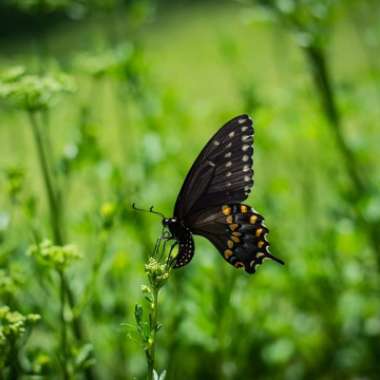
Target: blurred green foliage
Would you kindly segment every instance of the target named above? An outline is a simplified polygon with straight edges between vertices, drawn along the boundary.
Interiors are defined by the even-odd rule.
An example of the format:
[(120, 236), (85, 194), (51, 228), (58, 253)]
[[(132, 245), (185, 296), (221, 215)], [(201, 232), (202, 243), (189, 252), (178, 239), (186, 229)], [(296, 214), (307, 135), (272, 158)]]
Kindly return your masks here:
[(115, 8), (114, 7), (130, 3), (128, 0), (4, 0), (3, 7), (13, 8), (22, 11), (39, 14), (65, 10), (70, 11), (81, 10), (83, 13), (85, 9), (89, 10), (100, 9), (106, 10)]
[[(273, 0), (269, 1), (213, 2), (94, 1), (7, 1), (8, 5), (42, 18), (47, 6), (80, 16), (47, 27), (44, 33), (17, 34), (17, 38), (0, 38), (0, 190), (0, 361), (5, 379), (26, 378), (27, 374), (49, 378), (121, 379), (144, 378), (147, 374), (141, 341), (130, 337), (130, 325), (141, 316), (141, 285), (145, 283), (144, 265), (162, 228), (158, 217), (132, 211), (131, 204), (151, 206), (170, 216), (181, 183), (195, 157), (211, 135), (228, 119), (240, 113), (250, 113), (255, 123), (255, 187), (248, 201), (266, 217), (273, 254), (287, 261), (285, 268), (266, 262), (253, 277), (228, 266), (208, 241), (196, 237), (196, 256), (187, 267), (174, 271), (160, 292), (159, 331), (156, 337), (156, 371), (168, 379), (377, 379), (380, 372), (380, 172), (379, 168), (380, 8), (376, 0), (360, 1)], [(40, 140), (48, 174), (41, 172)]]

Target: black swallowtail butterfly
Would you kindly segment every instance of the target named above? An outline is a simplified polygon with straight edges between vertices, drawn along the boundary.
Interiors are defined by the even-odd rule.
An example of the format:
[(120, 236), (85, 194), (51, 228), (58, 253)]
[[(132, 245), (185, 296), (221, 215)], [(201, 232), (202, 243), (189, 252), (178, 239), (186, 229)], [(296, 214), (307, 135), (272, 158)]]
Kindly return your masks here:
[(210, 140), (196, 159), (184, 181), (175, 205), (173, 218), (163, 218), (163, 224), (171, 233), (170, 239), (175, 239), (175, 244), (179, 244), (178, 254), (175, 259), (174, 268), (182, 267), (190, 262), (194, 254), (194, 245), (193, 234), (203, 236), (213, 243), (225, 260), (237, 268), (243, 267), (247, 273), (254, 273), (257, 266), (261, 264), (265, 258), (269, 258), (283, 264), (283, 261), (271, 255), (268, 248), (269, 244), (266, 238), (269, 230), (264, 224), (263, 217), (248, 205), (242, 203), (248, 196), (253, 185), (253, 138), (254, 132), (252, 121), (248, 115), (240, 115), (227, 122)]

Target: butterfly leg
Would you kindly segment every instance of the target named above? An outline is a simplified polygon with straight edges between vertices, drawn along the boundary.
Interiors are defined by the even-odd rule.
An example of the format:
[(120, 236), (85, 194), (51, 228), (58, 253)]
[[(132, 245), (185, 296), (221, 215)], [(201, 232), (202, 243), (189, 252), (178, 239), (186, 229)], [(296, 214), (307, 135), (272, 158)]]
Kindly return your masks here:
[(161, 236), (157, 239), (154, 247), (152, 256), (155, 257), (161, 249), (162, 252), (165, 251), (166, 245), (167, 239), (168, 241), (171, 237), (171, 235), (166, 229), (165, 231), (165, 227), (164, 227), (161, 233)]
[(169, 231), (165, 230), (162, 232), (161, 239), (164, 240), (171, 240), (173, 237), (171, 233)]
[(163, 239), (162, 242), (162, 246), (160, 250), (159, 260), (161, 263), (161, 259), (162, 261), (164, 254), (165, 256), (166, 247), (168, 240), (169, 239)]
[(162, 238), (158, 238), (156, 241), (153, 252), (152, 256), (155, 256), (159, 250), (162, 240)]
[(168, 257), (166, 265), (171, 267), (176, 260), (176, 257), (172, 257), (172, 252), (174, 248), (178, 245), (178, 241), (175, 241), (171, 246)]

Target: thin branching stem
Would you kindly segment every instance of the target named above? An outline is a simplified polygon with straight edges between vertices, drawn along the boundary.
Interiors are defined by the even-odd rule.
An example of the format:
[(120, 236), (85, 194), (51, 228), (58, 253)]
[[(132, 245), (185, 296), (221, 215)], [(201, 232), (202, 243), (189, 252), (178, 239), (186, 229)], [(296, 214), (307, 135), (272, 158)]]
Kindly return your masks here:
[[(53, 178), (50, 172), (49, 168), (47, 152), (44, 145), (44, 142), (40, 124), (38, 120), (37, 112), (33, 111), (29, 111), (28, 114), (37, 150), (40, 165), (48, 200), (49, 209), (52, 231), (55, 244), (60, 245), (64, 245), (63, 226), (61, 215), (61, 199), (59, 196), (59, 191), (55, 188)], [(68, 305), (74, 311), (76, 302), (74, 294), (67, 281), (65, 273), (62, 273), (63, 280), (61, 284), (66, 294)], [(72, 323), (72, 327), (75, 338), (78, 342), (82, 342), (84, 338), (84, 335), (81, 321), (79, 315), (74, 315)], [(88, 380), (94, 380), (96, 377), (94, 371), (90, 368), (85, 368), (85, 378)]]
[(63, 238), (61, 228), (59, 208), (57, 204), (57, 197), (55, 193), (52, 178), (50, 174), (48, 162), (41, 131), (41, 128), (38, 122), (37, 115), (34, 111), (29, 111), (28, 113), (31, 126), (37, 150), (40, 165), (48, 199), (50, 216), (51, 224), (55, 243), (59, 245), (63, 245)]
[(164, 287), (168, 280), (174, 261), (174, 256), (171, 249), (167, 258), (165, 254), (168, 238), (164, 233), (157, 241), (154, 247), (153, 253), (145, 265), (145, 271), (147, 274), (149, 286), (143, 285), (142, 290), (145, 299), (148, 303), (149, 308), (147, 315), (144, 315), (144, 310), (142, 306), (138, 304), (135, 307), (135, 319), (137, 324), (136, 329), (144, 348), (147, 365), (147, 380), (153, 380), (157, 374), (155, 366), (156, 362), (157, 334), (161, 325), (158, 320), (159, 312), (159, 295), (160, 289)]
[[(345, 139), (341, 114), (337, 102), (336, 95), (328, 66), (325, 49), (317, 41), (312, 41), (307, 45), (301, 47), (303, 51), (310, 68), (311, 75), (316, 92), (321, 104), (321, 108), (330, 128), (335, 140), (337, 148), (343, 159), (344, 167), (351, 184), (353, 199), (358, 221), (362, 226), (375, 253), (380, 271), (380, 220), (368, 221), (359, 205), (360, 201), (370, 194), (371, 190), (371, 186), (369, 178), (364, 173), (354, 152)], [(308, 25), (301, 22), (298, 18), (291, 14), (285, 14), (276, 5), (272, 4), (269, 6), (276, 16), (293, 30), (299, 33), (314, 34), (309, 29)]]
[(100, 247), (94, 262), (89, 280), (83, 292), (83, 295), (76, 305), (73, 311), (74, 317), (78, 317), (87, 305), (89, 302), (94, 292), (101, 267), (102, 262), (103, 263), (105, 255), (107, 251), (108, 241), (109, 235), (107, 232), (103, 232), (100, 236)]
[(12, 339), (11, 344), (11, 348), (9, 357), (10, 365), (9, 379), (15, 380), (19, 379), (20, 375), (20, 369), (18, 355), (17, 343), (15, 339)]
[(150, 322), (151, 340), (149, 343), (149, 348), (147, 352), (148, 366), (148, 380), (153, 380), (153, 371), (155, 367), (155, 363), (156, 341), (156, 335), (158, 328), (158, 309), (159, 305), (158, 300), (159, 290), (156, 286), (152, 290), (152, 294), (153, 298), (152, 307), (150, 318)]
[(67, 337), (67, 327), (65, 317), (65, 306), (66, 282), (63, 270), (59, 270), (58, 272), (60, 280), (60, 310), (61, 332), (61, 344), (62, 356), (61, 360), (63, 375), (63, 380), (69, 380), (69, 373), (68, 369), (69, 357)]
[[(341, 116), (336, 101), (336, 97), (334, 92), (326, 62), (325, 54), (322, 48), (312, 45), (305, 48), (305, 53), (311, 67), (314, 84), (320, 98), (323, 111), (328, 122), (335, 137), (337, 146), (343, 158), (347, 174), (352, 184), (352, 188), (354, 196), (354, 201), (357, 203), (370, 192), (370, 185), (368, 179), (364, 178), (357, 159), (354, 153), (345, 140), (342, 128)], [(361, 208), (356, 207), (356, 210), (359, 222), (362, 224), (374, 251), (378, 262), (378, 267), (380, 270), (380, 221), (369, 222), (364, 216)]]
[(324, 51), (319, 47), (311, 45), (304, 48), (307, 59), (310, 65), (314, 84), (320, 98), (323, 111), (329, 123), (334, 134), (337, 145), (342, 155), (346, 168), (346, 170), (353, 184), (353, 188), (355, 192), (362, 193), (365, 188), (365, 186), (361, 177), (355, 157), (348, 145), (343, 135), (341, 123), (341, 116), (337, 106), (334, 92), (326, 62)]

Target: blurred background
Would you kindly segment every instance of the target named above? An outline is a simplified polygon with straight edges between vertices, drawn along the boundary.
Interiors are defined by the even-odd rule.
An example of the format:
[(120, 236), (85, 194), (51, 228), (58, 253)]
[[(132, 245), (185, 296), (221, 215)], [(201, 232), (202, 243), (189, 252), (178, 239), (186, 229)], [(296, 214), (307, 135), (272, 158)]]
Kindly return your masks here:
[[(0, 366), (3, 378), (144, 379), (146, 371), (144, 352), (133, 332), (134, 305), (142, 300), (141, 285), (145, 283), (144, 265), (161, 230), (159, 217), (132, 212), (131, 203), (154, 207), (170, 217), (181, 183), (200, 149), (223, 123), (240, 113), (249, 113), (255, 122), (255, 187), (247, 202), (265, 216), (273, 254), (287, 262), (285, 267), (267, 261), (252, 277), (227, 265), (209, 242), (196, 237), (196, 254), (190, 265), (174, 272), (162, 292), (156, 366), (159, 371), (166, 369), (168, 379), (377, 379), (380, 372), (380, 171), (379, 167), (380, 67), (380, 5), (378, 1), (257, 0), (223, 1), (93, 0), (2, 0), (0, 6)], [(28, 247), (45, 238), (59, 246), (73, 243), (62, 251), (36, 253)], [(62, 317), (68, 330), (62, 332)]]

